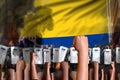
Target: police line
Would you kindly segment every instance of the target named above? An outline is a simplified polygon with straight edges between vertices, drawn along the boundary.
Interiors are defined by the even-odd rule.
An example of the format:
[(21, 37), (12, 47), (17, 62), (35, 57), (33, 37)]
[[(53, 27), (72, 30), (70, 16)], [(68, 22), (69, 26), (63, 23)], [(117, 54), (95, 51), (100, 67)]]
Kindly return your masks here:
[[(11, 64), (16, 64), (18, 60), (22, 59), (27, 63), (31, 62), (30, 61), (30, 54), (31, 52), (35, 52), (37, 55), (35, 62), (37, 64), (43, 64), (47, 62), (51, 62), (55, 63), (65, 61), (71, 62), (69, 63), (73, 64), (77, 64), (78, 62), (78, 54), (77, 49), (76, 51), (74, 47), (72, 47), (68, 48), (63, 46), (61, 46), (58, 48), (56, 48), (52, 46), (47, 46), (35, 47), (31, 47), (23, 48), (16, 46), (12, 46), (8, 47), (3, 45), (0, 45), (0, 64), (4, 64), (6, 62), (6, 58), (10, 57), (9, 58), (9, 60)], [(108, 47), (104, 47), (96, 46), (97, 47), (89, 48), (88, 55), (89, 55), (88, 58), (88, 64), (89, 64), (95, 61), (99, 63), (100, 64), (106, 65), (110, 65), (112, 61), (114, 61), (119, 64), (120, 62), (120, 48), (119, 46), (115, 47), (117, 48), (111, 49), (107, 46)]]

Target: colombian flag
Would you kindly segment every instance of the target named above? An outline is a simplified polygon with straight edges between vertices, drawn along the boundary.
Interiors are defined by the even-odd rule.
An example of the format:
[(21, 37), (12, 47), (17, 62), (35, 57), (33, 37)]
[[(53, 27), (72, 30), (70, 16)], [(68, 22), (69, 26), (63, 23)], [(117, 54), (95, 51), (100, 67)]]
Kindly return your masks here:
[(39, 38), (42, 38), (42, 44), (52, 44), (56, 46), (60, 46), (60, 45), (64, 46), (68, 46), (68, 47), (72, 46), (72, 44), (74, 36), (81, 35), (87, 35), (89, 39), (89, 42), (91, 46), (98, 45), (98, 44), (103, 45), (108, 44), (108, 24), (107, 5), (107, 0), (34, 0), (34, 8), (30, 11), (24, 16), (24, 27), (21, 31), (21, 37), (39, 36)]

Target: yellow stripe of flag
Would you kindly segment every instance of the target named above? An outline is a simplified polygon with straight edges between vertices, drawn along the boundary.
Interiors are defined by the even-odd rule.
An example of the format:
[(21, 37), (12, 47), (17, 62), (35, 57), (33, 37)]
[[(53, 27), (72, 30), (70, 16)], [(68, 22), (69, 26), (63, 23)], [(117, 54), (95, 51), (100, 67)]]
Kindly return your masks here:
[(80, 35), (84, 35), (97, 34), (108, 33), (108, 26), (107, 9), (106, 0), (34, 0), (34, 5), (35, 11), (33, 12), (28, 12), (24, 18), (25, 23), (24, 27), (21, 32), (21, 36), (37, 36), (45, 38), (58, 37), (62, 37)]

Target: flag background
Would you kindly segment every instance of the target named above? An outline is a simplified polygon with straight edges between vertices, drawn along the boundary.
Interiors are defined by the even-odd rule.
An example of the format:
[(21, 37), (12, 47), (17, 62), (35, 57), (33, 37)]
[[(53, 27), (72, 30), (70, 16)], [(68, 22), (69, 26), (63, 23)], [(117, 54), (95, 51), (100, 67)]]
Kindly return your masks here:
[(81, 35), (88, 35), (90, 45), (92, 46), (96, 44), (102, 44), (100, 45), (108, 44), (108, 23), (107, 8), (107, 4), (106, 0), (34, 0), (34, 9), (26, 14), (24, 17), (24, 27), (21, 31), (21, 37), (32, 36), (40, 36), (38, 37), (42, 38), (42, 44), (52, 44), (58, 46), (62, 45), (67, 46), (71, 46), (74, 36)]

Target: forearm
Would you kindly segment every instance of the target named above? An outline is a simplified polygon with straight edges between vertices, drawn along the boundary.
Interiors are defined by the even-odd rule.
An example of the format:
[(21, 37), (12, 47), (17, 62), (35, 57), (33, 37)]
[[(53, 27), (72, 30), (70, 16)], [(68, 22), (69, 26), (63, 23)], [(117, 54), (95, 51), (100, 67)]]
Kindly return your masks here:
[(92, 63), (94, 64), (94, 80), (99, 80), (99, 66), (97, 62)]
[(75, 71), (71, 71), (70, 76), (72, 79), (72, 80), (76, 80), (76, 76), (77, 72)]
[(0, 80), (4, 80), (5, 78), (4, 79), (5, 72), (1, 72)]
[(112, 62), (111, 64), (112, 68), (113, 69), (109, 71), (111, 75), (110, 80), (115, 80), (115, 62)]
[(16, 66), (16, 80), (24, 80), (24, 74), (25, 62), (22, 60), (18, 60)]
[(111, 73), (111, 77), (110, 80), (115, 80), (115, 70), (113, 69)]
[(16, 73), (16, 80), (24, 80), (23, 77), (23, 70), (17, 70)]
[(43, 72), (42, 71), (37, 73), (38, 75), (38, 80), (43, 80)]
[(74, 43), (73, 43), (75, 47), (78, 52), (78, 61), (77, 74), (77, 78), (76, 76), (77, 79), (75, 80), (88, 80), (88, 41), (87, 37), (83, 36), (76, 36), (74, 39)]
[(31, 76), (33, 80), (36, 79), (34, 80), (38, 80), (37, 72), (35, 63), (33, 61), (31, 64)]
[(10, 69), (8, 70), (9, 72), (9, 80), (16, 80), (16, 73), (14, 69)]
[(26, 64), (26, 67), (24, 71), (24, 80), (30, 80), (30, 65), (28, 64)]
[(68, 80), (68, 76), (69, 78), (68, 74), (69, 76), (68, 71), (69, 73), (68, 68), (68, 62), (63, 62), (61, 63), (62, 67), (62, 80)]
[[(88, 75), (88, 55), (87, 55), (88, 54), (87, 52), (88, 52), (86, 47), (86, 50), (84, 50), (85, 52), (83, 52), (84, 54), (78, 53), (78, 70), (77, 71), (78, 73), (77, 73), (77, 80), (88, 80), (88, 76), (85, 75)], [(82, 51), (79, 51), (82, 52)], [(85, 55), (86, 54), (86, 55)]]
[(51, 73), (51, 79), (54, 80), (55, 80), (55, 76), (54, 73), (55, 72)]
[(46, 70), (46, 80), (51, 80), (50, 71), (48, 67)]
[(104, 80), (104, 69), (100, 70), (102, 71), (102, 75), (101, 80)]
[(64, 70), (66, 69), (62, 70), (62, 79), (64, 80), (68, 80), (68, 69)]
[(93, 68), (90, 68), (89, 71), (89, 80), (93, 80)]

